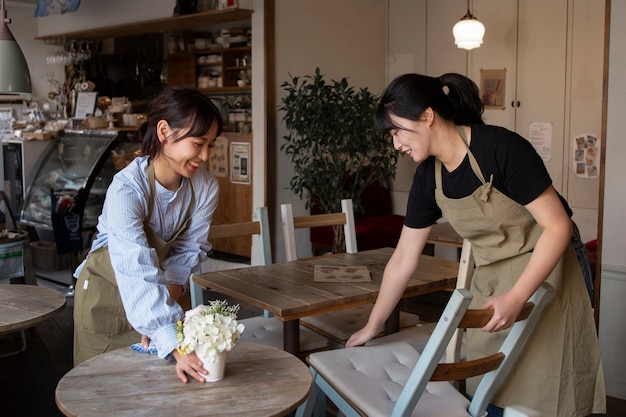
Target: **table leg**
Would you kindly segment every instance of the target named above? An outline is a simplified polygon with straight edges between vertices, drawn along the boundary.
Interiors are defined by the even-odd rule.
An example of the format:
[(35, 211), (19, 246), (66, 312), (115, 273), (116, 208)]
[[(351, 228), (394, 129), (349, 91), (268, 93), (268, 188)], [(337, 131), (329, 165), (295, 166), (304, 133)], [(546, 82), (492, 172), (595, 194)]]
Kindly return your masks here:
[(294, 320), (288, 320), (283, 322), (283, 338), (284, 350), (296, 356), (299, 356), (300, 350), (300, 341), (299, 322), (299, 318)]
[(385, 323), (385, 334), (389, 334), (394, 333), (399, 331), (400, 313), (400, 308), (398, 303), (394, 309)]

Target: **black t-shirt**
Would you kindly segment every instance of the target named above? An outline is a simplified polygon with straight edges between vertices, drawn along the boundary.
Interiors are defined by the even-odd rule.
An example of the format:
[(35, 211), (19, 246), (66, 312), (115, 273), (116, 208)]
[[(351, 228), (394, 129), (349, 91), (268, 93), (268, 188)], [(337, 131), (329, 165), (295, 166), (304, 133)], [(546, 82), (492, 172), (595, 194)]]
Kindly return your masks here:
[[(472, 125), (470, 149), (481, 169), (484, 179), (488, 182), (493, 174), (493, 186), (508, 197), (522, 205), (530, 203), (552, 185), (552, 181), (540, 156), (528, 141), (516, 133), (501, 127), (486, 125)], [(429, 157), (417, 167), (408, 201), (405, 225), (412, 228), (424, 228), (430, 226), (443, 216), (435, 200), (435, 177), (434, 173), (435, 157)], [(461, 164), (452, 172), (448, 172), (443, 166), (442, 175), (443, 190), (446, 197), (456, 199), (470, 196), (481, 184), (480, 180), (473, 172), (467, 155)], [(571, 214), (566, 201), (561, 198), (567, 212)]]

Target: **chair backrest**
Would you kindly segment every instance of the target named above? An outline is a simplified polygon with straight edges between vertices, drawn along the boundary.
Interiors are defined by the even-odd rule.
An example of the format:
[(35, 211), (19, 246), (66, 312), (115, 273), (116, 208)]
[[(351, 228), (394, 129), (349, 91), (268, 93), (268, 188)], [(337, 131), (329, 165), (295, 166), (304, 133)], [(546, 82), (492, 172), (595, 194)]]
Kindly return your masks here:
[[(269, 227), (269, 219), (267, 207), (260, 207), (255, 210), (253, 221), (249, 222), (215, 225), (210, 226), (208, 238), (209, 241), (216, 239), (243, 236), (251, 236), (258, 239), (258, 265), (268, 265), (272, 263), (271, 245)], [(203, 303), (203, 295), (202, 290), (192, 277), (190, 283), (189, 303), (192, 308), (197, 306)]]
[[(471, 244), (469, 241), (464, 239), (459, 260), (459, 268), (457, 277), (456, 288), (462, 288), (469, 289), (469, 287), (474, 268)], [(450, 363), (461, 361), (461, 349), (463, 337), (463, 328), (457, 328), (451, 338), (446, 351), (446, 362)]]
[(334, 213), (309, 215), (307, 216), (293, 216), (293, 209), (291, 204), (281, 204), (282, 225), (284, 238), (286, 261), (298, 260), (295, 229), (329, 226), (343, 225), (346, 249), (347, 253), (357, 253), (356, 233), (353, 204), (351, 199), (341, 200), (342, 212)]
[(468, 310), (473, 295), (465, 288), (455, 289), (434, 331), (422, 353), (397, 401), (392, 416), (410, 416), (429, 381), (456, 381), (480, 375), (484, 375), (467, 410), (471, 416), (482, 416), (492, 396), (503, 380), (522, 349), (524, 344), (538, 321), (543, 310), (555, 291), (549, 284), (543, 283), (523, 309), (497, 353), (485, 357), (463, 362), (438, 363), (457, 328), (481, 328), (489, 321), (493, 313), (493, 309)]
[(211, 225), (208, 237), (209, 241), (216, 239), (243, 236), (258, 236), (259, 260), (259, 265), (267, 265), (272, 263), (270, 235), (269, 228), (269, 219), (267, 207), (258, 207), (255, 211), (253, 221), (249, 222), (215, 225)]

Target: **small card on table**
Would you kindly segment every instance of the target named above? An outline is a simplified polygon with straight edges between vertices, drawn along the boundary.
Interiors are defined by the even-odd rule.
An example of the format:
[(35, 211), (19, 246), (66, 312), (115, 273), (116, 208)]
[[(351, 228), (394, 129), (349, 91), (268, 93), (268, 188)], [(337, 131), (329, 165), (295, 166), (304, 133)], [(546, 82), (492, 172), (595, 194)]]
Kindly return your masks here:
[(333, 266), (315, 265), (314, 274), (314, 282), (370, 282), (371, 280), (370, 272), (366, 266)]

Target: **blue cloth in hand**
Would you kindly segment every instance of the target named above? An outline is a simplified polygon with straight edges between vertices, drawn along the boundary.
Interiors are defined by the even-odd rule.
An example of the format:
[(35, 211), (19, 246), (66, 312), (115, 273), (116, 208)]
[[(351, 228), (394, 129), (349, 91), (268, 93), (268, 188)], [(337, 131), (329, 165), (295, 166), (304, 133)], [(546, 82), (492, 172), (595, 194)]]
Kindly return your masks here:
[[(159, 355), (156, 347), (152, 341), (151, 341), (148, 348), (147, 349), (143, 347), (141, 343), (136, 343), (131, 345), (130, 347), (134, 350), (141, 353), (146, 353), (155, 355)], [(175, 361), (173, 360), (175, 360), (174, 356), (170, 353), (163, 359)]]

